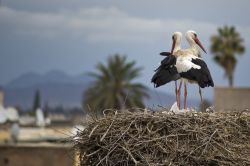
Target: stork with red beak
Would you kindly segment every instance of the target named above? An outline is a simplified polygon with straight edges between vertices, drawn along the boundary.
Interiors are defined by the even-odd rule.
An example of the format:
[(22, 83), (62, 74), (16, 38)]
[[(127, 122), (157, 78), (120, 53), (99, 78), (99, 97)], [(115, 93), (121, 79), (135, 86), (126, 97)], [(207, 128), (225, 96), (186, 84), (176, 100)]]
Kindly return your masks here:
[(200, 49), (202, 49), (207, 55), (207, 53), (203, 46), (198, 38), (197, 33), (195, 31), (191, 30), (190, 30), (186, 32), (186, 39), (188, 42), (190, 46), (190, 50), (191, 48), (194, 52), (194, 56), (195, 55), (199, 57), (201, 57), (201, 53)]
[[(190, 83), (195, 83), (199, 85), (199, 91), (200, 97), (202, 103), (202, 95), (200, 87), (201, 88), (203, 88), (211, 86), (213, 87), (214, 85), (210, 72), (205, 62), (200, 58), (201, 54), (200, 49), (202, 49), (206, 54), (206, 51), (199, 40), (196, 33), (194, 33), (196, 32), (191, 30), (186, 32), (186, 38), (190, 46), (190, 48), (177, 51), (174, 55), (176, 58), (176, 68), (182, 79), (181, 79), (177, 95), (178, 95), (178, 99), (180, 102), (180, 97), (181, 91), (182, 81), (184, 81), (184, 109), (186, 109), (187, 90), (187, 86), (186, 82), (188, 81)], [(173, 41), (173, 48), (175, 44)], [(180, 104), (179, 107), (180, 109)]]
[(179, 105), (179, 103), (177, 93), (177, 80), (180, 79), (180, 75), (179, 75), (175, 66), (176, 60), (177, 59), (173, 56), (174, 52), (175, 52), (181, 49), (181, 43), (182, 33), (180, 32), (174, 32), (172, 36), (172, 43), (173, 41), (171, 52), (163, 52), (159, 54), (165, 56), (167, 56), (161, 61), (161, 65), (154, 71), (156, 72), (153, 76), (151, 80), (156, 88), (163, 85), (168, 83), (172, 81), (175, 81), (175, 89), (177, 105)]
[(181, 49), (180, 45), (181, 41), (181, 33), (174, 33), (172, 39), (173, 40), (172, 45), (171, 53), (167, 52), (160, 53), (162, 55), (167, 56), (161, 63), (161, 65), (157, 68), (155, 73), (151, 80), (154, 84), (156, 88), (167, 83), (171, 81), (175, 81), (181, 78), (181, 82), (177, 91), (177, 86), (176, 84), (177, 104), (180, 109), (180, 100), (181, 90), (183, 79), (184, 81), (184, 110), (186, 107), (186, 103), (187, 91), (186, 82), (195, 83), (199, 84), (199, 92), (202, 101), (202, 96), (200, 88), (211, 86), (213, 87), (214, 85), (213, 81), (208, 68), (206, 64), (200, 57), (201, 53), (199, 47), (206, 53), (204, 48), (198, 38), (196, 33), (193, 31), (188, 31), (186, 34), (186, 38), (190, 45), (190, 49)]

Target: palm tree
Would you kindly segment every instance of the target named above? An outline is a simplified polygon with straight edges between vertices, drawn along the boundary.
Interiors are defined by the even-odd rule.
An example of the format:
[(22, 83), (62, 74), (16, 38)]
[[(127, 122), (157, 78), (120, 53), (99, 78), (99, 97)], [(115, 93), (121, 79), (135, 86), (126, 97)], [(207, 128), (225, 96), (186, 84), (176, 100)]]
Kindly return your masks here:
[(107, 65), (100, 63), (96, 66), (97, 72), (89, 74), (96, 79), (91, 85), (89, 89), (85, 91), (84, 95), (84, 99), (83, 103), (85, 107), (88, 106), (92, 110), (98, 111), (99, 113), (105, 109), (110, 108), (121, 109), (127, 107), (144, 107), (143, 99), (148, 96), (146, 87), (139, 83), (135, 83), (134, 81), (140, 74), (141, 68), (137, 68), (134, 61), (130, 62), (126, 62), (126, 56), (121, 56), (117, 54), (108, 58)]
[(212, 36), (211, 41), (212, 43), (210, 48), (212, 53), (214, 53), (214, 58), (215, 62), (221, 66), (225, 71), (225, 76), (228, 78), (230, 87), (231, 86), (233, 86), (234, 75), (234, 71), (237, 63), (236, 54), (239, 55), (244, 53), (245, 49), (244, 45), (242, 44), (243, 40), (233, 26), (229, 27), (230, 26), (225, 26), (221, 28), (218, 28), (218, 35), (216, 35)]

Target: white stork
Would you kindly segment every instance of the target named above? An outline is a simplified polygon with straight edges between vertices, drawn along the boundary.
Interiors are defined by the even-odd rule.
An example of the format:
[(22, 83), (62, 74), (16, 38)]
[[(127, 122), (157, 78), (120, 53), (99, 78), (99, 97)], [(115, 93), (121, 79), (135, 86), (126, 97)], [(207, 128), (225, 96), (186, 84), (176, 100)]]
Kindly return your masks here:
[[(196, 33), (193, 31), (188, 31), (186, 34), (186, 38), (189, 44), (190, 44), (190, 48), (188, 49), (183, 49), (176, 51), (178, 52), (173, 53), (176, 58), (176, 65), (177, 71), (180, 75), (182, 79), (179, 86), (178, 93), (178, 100), (180, 100), (180, 97), (182, 82), (184, 79), (184, 109), (186, 108), (186, 104), (187, 90), (186, 82), (195, 83), (199, 85), (199, 91), (200, 97), (202, 103), (202, 95), (200, 87), (201, 88), (212, 86), (213, 88), (214, 84), (211, 75), (208, 68), (206, 64), (200, 57), (201, 53), (200, 54), (199, 46), (206, 54), (206, 52), (199, 40)], [(175, 44), (173, 41), (173, 45)]]
[(180, 32), (174, 32), (172, 36), (172, 40), (173, 42), (171, 52), (163, 52), (159, 54), (163, 56), (168, 56), (161, 61), (161, 65), (155, 70), (156, 72), (152, 78), (151, 82), (153, 82), (156, 88), (163, 85), (171, 81), (175, 81), (175, 91), (177, 104), (179, 107), (179, 101), (177, 95), (178, 94), (177, 89), (177, 81), (180, 77), (175, 66), (174, 67), (176, 59), (173, 55), (173, 53), (181, 49), (181, 43), (182, 33)]
[[(173, 40), (171, 53), (164, 52), (160, 54), (167, 56), (163, 61), (162, 59), (161, 65), (157, 68), (155, 73), (151, 80), (155, 85), (156, 88), (167, 83), (171, 81), (175, 81), (182, 78), (181, 83), (180, 81), (179, 89), (176, 88), (177, 98), (178, 107), (180, 108), (180, 97), (182, 82), (183, 79), (184, 81), (185, 90), (184, 95), (185, 99), (184, 100), (184, 110), (186, 107), (186, 102), (187, 92), (186, 81), (193, 83), (196, 83), (202, 88), (210, 86), (214, 87), (214, 84), (209, 71), (206, 64), (200, 57), (200, 53), (199, 49), (197, 45), (205, 52), (206, 52), (197, 37), (196, 33), (193, 31), (188, 31), (186, 37), (190, 45), (190, 49), (181, 49), (180, 47), (181, 37), (181, 33), (173, 33)], [(199, 90), (200, 95), (202, 100), (201, 90)]]

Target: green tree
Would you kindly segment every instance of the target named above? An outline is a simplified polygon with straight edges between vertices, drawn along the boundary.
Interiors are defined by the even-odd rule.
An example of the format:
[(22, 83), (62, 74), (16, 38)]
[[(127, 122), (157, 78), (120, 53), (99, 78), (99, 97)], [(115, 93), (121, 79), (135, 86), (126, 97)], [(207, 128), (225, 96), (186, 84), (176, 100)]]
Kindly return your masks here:
[(33, 104), (33, 111), (36, 111), (38, 109), (36, 108), (41, 108), (41, 100), (40, 91), (37, 89), (35, 93)]
[(131, 107), (144, 107), (143, 99), (148, 96), (146, 87), (139, 83), (133, 82), (140, 74), (141, 68), (135, 67), (135, 61), (127, 62), (126, 56), (120, 56), (119, 54), (115, 54), (115, 55), (108, 58), (107, 65), (100, 63), (96, 66), (97, 72), (89, 74), (96, 79), (91, 85), (89, 89), (84, 92), (84, 98), (83, 105), (89, 109), (100, 113), (105, 109), (112, 108), (119, 109)]
[(212, 53), (214, 53), (214, 61), (222, 67), (225, 71), (225, 76), (228, 78), (229, 82), (229, 86), (233, 86), (234, 77), (234, 73), (237, 62), (237, 59), (235, 55), (239, 55), (244, 53), (245, 49), (244, 45), (243, 44), (243, 40), (233, 26), (229, 27), (230, 26), (225, 26), (221, 28), (218, 28), (218, 34), (211, 37), (211, 43), (212, 41), (211, 48), (210, 48)]

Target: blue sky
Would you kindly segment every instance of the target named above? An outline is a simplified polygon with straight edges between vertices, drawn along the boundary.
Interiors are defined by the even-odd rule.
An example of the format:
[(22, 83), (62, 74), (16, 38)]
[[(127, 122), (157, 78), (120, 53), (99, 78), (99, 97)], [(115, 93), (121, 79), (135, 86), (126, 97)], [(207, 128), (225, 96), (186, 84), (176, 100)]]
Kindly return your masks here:
[[(250, 45), (250, 22), (248, 18), (250, 7), (250, 1), (246, 0), (231, 1), (225, 0), (197, 1), (199, 0), (183, 1), (178, 0), (174, 1), (160, 0), (155, 1), (141, 0), (128, 0), (124, 1), (110, 0), (101, 1), (93, 0), (42, 0), (1, 0), (0, 15), (0, 85), (3, 85), (12, 79), (24, 73), (32, 71), (40, 73), (44, 73), (50, 70), (57, 69), (62, 70), (69, 74), (76, 75), (87, 72), (92, 71), (96, 62), (104, 62), (108, 56), (117, 53), (127, 55), (129, 60), (136, 60), (138, 65), (144, 68), (139, 81), (150, 87), (154, 87), (150, 82), (153, 71), (157, 66), (162, 58), (157, 54), (162, 51), (170, 50), (171, 46), (171, 34), (175, 31), (180, 31), (183, 33), (190, 29), (195, 30), (204, 46), (208, 50), (208, 54), (203, 56), (211, 71), (216, 86), (223, 86), (227, 85), (227, 81), (223, 76), (223, 70), (212, 61), (212, 56), (209, 51), (211, 35), (215, 34), (218, 27), (225, 25), (234, 25), (241, 34), (244, 39), (246, 50), (244, 56), (239, 56), (238, 63), (235, 74), (235, 86), (250, 86), (250, 77), (246, 75), (250, 59), (248, 52)], [(173, 84), (158, 88), (158, 90), (173, 93)], [(211, 98), (213, 94), (213, 89), (209, 88), (204, 91), (206, 97)], [(190, 91), (196, 90), (197, 86), (189, 85)], [(194, 98), (199, 98), (195, 93), (189, 94)], [(185, 38), (182, 43), (183, 47), (187, 46)]]

